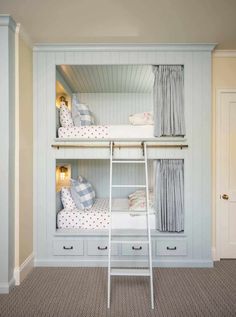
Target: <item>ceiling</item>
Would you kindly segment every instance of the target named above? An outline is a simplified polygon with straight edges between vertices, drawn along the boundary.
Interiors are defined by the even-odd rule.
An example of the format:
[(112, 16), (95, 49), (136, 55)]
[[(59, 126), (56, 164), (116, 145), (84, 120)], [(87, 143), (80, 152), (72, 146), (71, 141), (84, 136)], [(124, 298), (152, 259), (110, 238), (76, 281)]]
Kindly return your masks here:
[(56, 68), (74, 93), (78, 92), (83, 93), (148, 93), (152, 92), (154, 77), (151, 65), (61, 65)]
[(11, 14), (16, 22), (21, 24), (34, 43), (213, 43), (219, 43), (218, 49), (236, 49), (236, 0), (138, 0), (39, 0), (0, 0), (0, 14)]

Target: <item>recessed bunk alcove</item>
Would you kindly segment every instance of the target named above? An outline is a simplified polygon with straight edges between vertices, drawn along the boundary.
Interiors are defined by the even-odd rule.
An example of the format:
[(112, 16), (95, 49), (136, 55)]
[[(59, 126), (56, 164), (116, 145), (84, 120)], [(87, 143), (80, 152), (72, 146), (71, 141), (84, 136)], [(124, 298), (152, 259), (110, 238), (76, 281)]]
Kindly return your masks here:
[[(55, 224), (57, 233), (65, 233), (70, 234), (72, 231), (78, 235), (82, 232), (88, 233), (103, 232), (107, 229), (110, 221), (109, 210), (109, 194), (110, 186), (109, 182), (110, 164), (109, 160), (101, 160), (88, 159), (84, 160), (56, 160), (56, 182), (55, 186), (56, 192), (56, 205)], [(175, 194), (179, 187), (179, 181), (176, 185), (176, 188), (169, 188), (168, 182), (173, 181), (173, 174), (170, 175), (171, 179), (161, 180), (161, 175), (167, 174), (167, 162), (172, 165), (183, 163), (183, 160), (178, 160), (148, 160), (149, 189), (149, 202), (151, 230), (160, 234), (184, 234), (184, 198), (183, 196), (182, 206), (173, 207), (170, 211), (170, 197)], [(113, 215), (112, 228), (120, 231), (131, 230), (129, 231), (145, 230), (146, 226), (146, 219), (144, 219), (144, 214), (146, 203), (145, 190), (138, 188), (133, 187), (113, 189), (112, 198), (112, 206), (114, 210), (124, 211), (123, 214)], [(113, 171), (113, 180), (115, 184), (126, 184), (129, 186), (136, 184), (145, 185), (145, 172), (141, 164), (132, 165), (128, 164), (117, 165)], [(81, 177), (88, 181), (95, 195), (93, 203), (87, 208), (83, 208), (79, 202), (80, 196), (75, 192), (77, 184), (73, 184)], [(168, 195), (167, 190), (173, 190), (168, 199), (164, 203), (162, 195)], [(184, 172), (181, 176), (183, 181), (180, 196), (184, 195)], [(163, 164), (165, 169), (157, 175), (157, 170)], [(143, 215), (139, 214), (143, 209)], [(162, 211), (163, 215), (159, 215)], [(164, 207), (161, 206), (166, 203)]]
[[(107, 266), (107, 254), (108, 228), (91, 229), (73, 228), (59, 228), (58, 214), (64, 209), (60, 192), (62, 188), (71, 188), (70, 178), (77, 180), (80, 175), (93, 185), (97, 199), (109, 199), (109, 170), (112, 144), (113, 158), (119, 160), (143, 160), (145, 147), (147, 152), (149, 184), (155, 195), (155, 207), (151, 229), (153, 266), (170, 266), (209, 267), (213, 264), (211, 254), (211, 130), (211, 52), (214, 46), (208, 44), (204, 45), (62, 45), (55, 46), (41, 44), (34, 49), (34, 76), (35, 98), (34, 102), (35, 138), (34, 159), (35, 179), (35, 266)], [(115, 262), (126, 267), (134, 265), (143, 266), (147, 250), (128, 242), (125, 246), (118, 244), (113, 251)], [(172, 176), (162, 177), (173, 172), (172, 177), (179, 180), (178, 206), (174, 210), (181, 210), (181, 217), (177, 227), (172, 227), (173, 221), (166, 222), (165, 212), (169, 207), (162, 201), (169, 202), (172, 207), (176, 204), (167, 195), (172, 192), (167, 181)], [(138, 183), (142, 181), (143, 171), (140, 166), (127, 167), (123, 164), (117, 170), (115, 181), (122, 183)], [(136, 241), (143, 237), (143, 231), (141, 224), (136, 224), (136, 228), (127, 225), (130, 221), (117, 219), (115, 232), (123, 238)], [(115, 199), (125, 198), (136, 189), (129, 188), (124, 189), (114, 188)], [(171, 88), (172, 80), (174, 76), (178, 83), (178, 89)], [(164, 87), (161, 82), (166, 75), (169, 87)], [(178, 97), (173, 99), (172, 92), (177, 93)], [(132, 217), (128, 208), (127, 217)]]
[[(132, 64), (128, 65), (56, 65), (56, 136), (59, 140), (86, 139), (135, 139), (154, 139), (158, 136), (167, 137), (185, 137), (185, 126), (184, 95), (184, 65), (147, 65)], [(154, 104), (166, 103), (161, 97), (165, 89), (169, 89), (170, 93), (166, 98), (173, 99), (179, 94), (182, 99), (176, 107), (171, 100), (169, 109), (163, 110), (161, 106), (154, 107)], [(175, 77), (182, 76), (180, 84), (182, 84), (180, 94), (175, 82), (170, 82), (166, 87), (158, 88), (161, 84), (168, 76)], [(158, 134), (156, 127), (154, 127), (154, 123), (159, 126), (162, 126), (163, 131)], [(168, 116), (170, 116), (171, 131), (165, 128), (169, 119)], [(183, 120), (183, 127), (179, 128), (180, 121)], [(171, 113), (173, 109), (177, 109), (177, 114)], [(158, 90), (158, 96), (156, 96), (156, 90)]]

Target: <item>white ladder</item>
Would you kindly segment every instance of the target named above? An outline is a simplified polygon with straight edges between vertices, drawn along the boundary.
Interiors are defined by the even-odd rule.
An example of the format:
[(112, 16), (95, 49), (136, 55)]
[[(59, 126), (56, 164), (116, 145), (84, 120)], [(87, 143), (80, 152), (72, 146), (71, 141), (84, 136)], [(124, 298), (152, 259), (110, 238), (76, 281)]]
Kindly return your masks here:
[[(150, 218), (149, 200), (148, 177), (148, 170), (147, 151), (146, 142), (142, 143), (143, 149), (144, 160), (113, 160), (113, 141), (110, 144), (110, 184), (109, 207), (110, 217), (109, 230), (108, 253), (108, 308), (110, 308), (111, 294), (111, 276), (149, 276), (150, 278), (151, 307), (154, 309), (153, 280), (152, 265), (152, 252), (151, 241)], [(140, 211), (140, 216), (146, 216), (147, 236), (147, 240), (140, 240), (136, 241), (132, 240), (112, 240), (112, 214), (118, 212), (126, 212), (121, 210), (112, 209), (112, 188), (146, 188), (146, 211)], [(111, 268), (111, 259), (112, 245), (120, 243), (129, 243), (148, 244), (148, 257), (149, 263), (148, 268)], [(117, 185), (113, 184), (112, 180), (113, 172), (113, 164), (144, 164), (145, 168), (145, 185)]]

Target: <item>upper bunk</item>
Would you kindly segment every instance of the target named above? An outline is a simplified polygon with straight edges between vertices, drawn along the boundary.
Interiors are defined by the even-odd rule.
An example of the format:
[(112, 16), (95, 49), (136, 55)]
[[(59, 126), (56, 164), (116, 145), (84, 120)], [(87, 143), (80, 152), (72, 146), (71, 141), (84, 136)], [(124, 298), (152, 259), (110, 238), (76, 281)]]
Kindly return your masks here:
[[(136, 141), (139, 145), (143, 142), (147, 142), (151, 147), (158, 143), (162, 147), (170, 145), (172, 147), (186, 145), (186, 138), (185, 127), (177, 127), (184, 124), (185, 119), (184, 106), (184, 86), (183, 82), (184, 72), (184, 65), (168, 65), (165, 70), (165, 65), (130, 65), (56, 65), (56, 122), (55, 141), (51, 146), (56, 147), (72, 148), (81, 147), (100, 147), (109, 146), (109, 143), (128, 145)], [(155, 109), (155, 103), (161, 103), (159, 96), (166, 87), (161, 87), (160, 84), (163, 79), (159, 78), (162, 70), (163, 76), (167, 76), (169, 72), (182, 76), (181, 80), (179, 98), (183, 101), (178, 103), (178, 119), (173, 118), (173, 101), (168, 101), (167, 110)], [(175, 126), (162, 132), (156, 127), (162, 124)], [(159, 95), (155, 92), (159, 89)], [(172, 94), (168, 97), (173, 99)]]

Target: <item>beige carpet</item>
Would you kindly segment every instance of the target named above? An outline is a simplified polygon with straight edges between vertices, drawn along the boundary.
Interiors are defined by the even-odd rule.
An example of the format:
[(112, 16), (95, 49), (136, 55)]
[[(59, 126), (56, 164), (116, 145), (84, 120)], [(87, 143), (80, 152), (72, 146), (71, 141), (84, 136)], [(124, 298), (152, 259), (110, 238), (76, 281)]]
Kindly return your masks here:
[(112, 302), (110, 311), (106, 309), (107, 281), (107, 270), (103, 268), (36, 268), (19, 287), (15, 287), (9, 295), (0, 295), (0, 316), (29, 317), (39, 316), (76, 317), (97, 317), (110, 316), (114, 317), (125, 316), (131, 317), (162, 316), (168, 317), (199, 316), (215, 316), (224, 317), (236, 316), (236, 260), (226, 260), (216, 263), (214, 269), (154, 269), (155, 311), (150, 310), (149, 281), (147, 277), (116, 277), (112, 279)]

